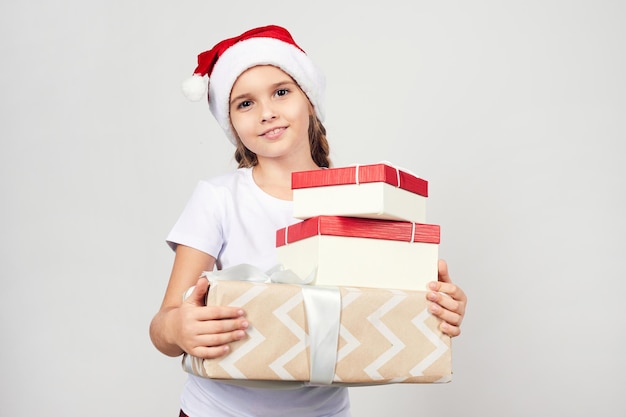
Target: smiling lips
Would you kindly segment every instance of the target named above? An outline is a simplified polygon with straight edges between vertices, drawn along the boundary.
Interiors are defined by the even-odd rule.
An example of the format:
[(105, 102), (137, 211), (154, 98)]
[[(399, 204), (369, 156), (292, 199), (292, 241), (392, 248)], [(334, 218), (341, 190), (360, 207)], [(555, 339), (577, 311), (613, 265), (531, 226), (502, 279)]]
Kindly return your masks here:
[(274, 128), (265, 132), (260, 136), (262, 136), (267, 139), (275, 139), (281, 136), (281, 134), (285, 131), (286, 127), (277, 127), (279, 128)]

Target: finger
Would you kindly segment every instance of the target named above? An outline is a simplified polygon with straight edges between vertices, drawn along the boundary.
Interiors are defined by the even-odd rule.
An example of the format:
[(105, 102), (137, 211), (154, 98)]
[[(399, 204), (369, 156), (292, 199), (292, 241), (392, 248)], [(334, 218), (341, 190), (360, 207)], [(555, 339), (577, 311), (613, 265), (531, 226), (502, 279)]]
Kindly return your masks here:
[(203, 346), (199, 346), (186, 352), (193, 356), (204, 359), (213, 359), (218, 358), (225, 355), (230, 352), (230, 345), (221, 345), (219, 346), (209, 346), (211, 347)]
[[(432, 302), (437, 304), (444, 309), (460, 315), (462, 320), (465, 313), (466, 305), (466, 300), (464, 295), (458, 299), (445, 293), (441, 291), (433, 291), (428, 293), (427, 294), (427, 299)], [(454, 324), (460, 324), (460, 320), (459, 322)]]
[(205, 278), (200, 278), (197, 282), (190, 295), (186, 297), (185, 302), (192, 305), (197, 306), (206, 306), (206, 296), (208, 292), (209, 284), (208, 280)]
[(437, 281), (429, 283), (429, 288), (430, 290), (448, 295), (451, 298), (457, 301), (462, 303), (466, 303), (467, 298), (463, 290), (455, 284), (451, 283), (441, 282)]
[(455, 309), (449, 309), (436, 302), (434, 302), (429, 305), (429, 311), (434, 315), (438, 317), (444, 321), (452, 325), (456, 326), (460, 326), (462, 322), (463, 318), (463, 314)]
[(242, 318), (245, 316), (245, 312), (242, 308), (233, 306), (220, 306), (210, 305), (212, 306), (207, 306), (200, 309), (198, 315), (197, 319), (203, 321), (233, 319)]
[(439, 328), (444, 333), (451, 337), (455, 337), (460, 335), (461, 334), (461, 330), (460, 326), (455, 326), (450, 324), (446, 322), (442, 322)]
[[(429, 305), (429, 312), (442, 320), (442, 321), (439, 327), (442, 332), (452, 337), (460, 335), (461, 331), (460, 326), (463, 319), (463, 315), (445, 308), (441, 305), (435, 302), (434, 302)], [(429, 299), (432, 299), (431, 294), (429, 294)], [(442, 297), (441, 293), (436, 295)], [(443, 296), (444, 299), (450, 297)]]
[[(197, 334), (202, 335), (214, 335), (225, 334), (236, 331), (240, 330), (244, 331), (249, 328), (249, 322), (244, 317), (237, 319), (231, 319), (211, 320), (200, 322), (199, 327), (200, 325), (201, 331)], [(226, 341), (219, 341), (220, 344)]]
[(467, 297), (461, 288), (454, 284), (451, 279), (446, 261), (442, 259), (439, 259), (438, 264), (438, 280), (429, 283), (429, 289), (433, 291), (437, 291), (445, 293), (449, 295), (453, 298), (464, 303), (467, 301)]
[(244, 339), (247, 335), (244, 330), (236, 330), (234, 331), (215, 334), (211, 334), (199, 337), (196, 339), (198, 346), (189, 351), (192, 355), (207, 358), (215, 358), (223, 355), (227, 353), (231, 350), (230, 343)]
[(450, 311), (446, 309), (435, 303), (432, 303), (429, 307), (429, 311), (435, 316), (441, 319), (441, 324), (440, 322), (439, 328), (443, 333), (448, 335), (451, 337), (455, 337), (461, 334), (461, 323), (463, 319), (463, 315), (458, 314)]
[(438, 262), (438, 275), (439, 281), (447, 282), (451, 282), (448, 270), (447, 262), (443, 259), (439, 259)]
[(220, 333), (212, 333), (199, 336), (195, 339), (198, 341), (197, 345), (208, 346), (218, 346), (226, 344), (243, 339), (247, 334), (245, 330), (246, 329), (236, 328), (231, 331), (224, 332)]

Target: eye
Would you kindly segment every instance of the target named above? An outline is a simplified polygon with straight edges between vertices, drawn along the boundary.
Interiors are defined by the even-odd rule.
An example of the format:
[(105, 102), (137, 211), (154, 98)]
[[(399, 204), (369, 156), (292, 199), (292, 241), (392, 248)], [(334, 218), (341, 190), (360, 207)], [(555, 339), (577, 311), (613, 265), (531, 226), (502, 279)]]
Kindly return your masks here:
[(237, 106), (238, 109), (245, 109), (251, 106), (252, 105), (252, 101), (248, 100), (242, 100)]
[(281, 88), (276, 91), (276, 95), (280, 97), (287, 95), (289, 92), (290, 91), (286, 88)]

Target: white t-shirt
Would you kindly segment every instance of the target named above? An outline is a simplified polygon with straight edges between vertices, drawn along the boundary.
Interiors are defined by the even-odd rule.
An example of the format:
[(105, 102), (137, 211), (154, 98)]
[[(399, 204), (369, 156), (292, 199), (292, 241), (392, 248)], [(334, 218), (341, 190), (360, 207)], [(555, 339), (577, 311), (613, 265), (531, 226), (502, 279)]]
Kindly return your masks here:
[[(168, 243), (174, 250), (177, 244), (189, 246), (207, 253), (216, 258), (218, 270), (244, 263), (251, 264), (265, 271), (277, 264), (275, 241), (276, 230), (300, 221), (292, 217), (292, 202), (278, 199), (262, 191), (253, 180), (251, 168), (243, 168), (207, 181), (200, 181), (182, 214), (166, 239)], [(308, 387), (282, 390), (242, 387), (195, 376), (190, 374), (181, 397), (181, 409), (191, 417), (259, 417), (263, 416), (318, 417), (350, 417), (348, 392), (346, 387)]]

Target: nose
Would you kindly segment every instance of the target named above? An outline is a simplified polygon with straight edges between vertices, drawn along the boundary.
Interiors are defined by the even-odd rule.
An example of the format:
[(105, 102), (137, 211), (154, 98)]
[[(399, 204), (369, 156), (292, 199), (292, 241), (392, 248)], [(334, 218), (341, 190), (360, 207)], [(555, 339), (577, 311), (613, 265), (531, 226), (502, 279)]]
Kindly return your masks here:
[(266, 102), (262, 104), (261, 114), (262, 122), (265, 122), (273, 120), (277, 118), (277, 115), (271, 103), (267, 102)]

